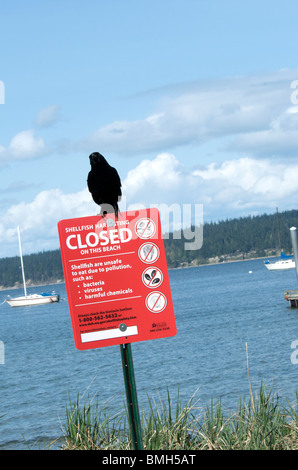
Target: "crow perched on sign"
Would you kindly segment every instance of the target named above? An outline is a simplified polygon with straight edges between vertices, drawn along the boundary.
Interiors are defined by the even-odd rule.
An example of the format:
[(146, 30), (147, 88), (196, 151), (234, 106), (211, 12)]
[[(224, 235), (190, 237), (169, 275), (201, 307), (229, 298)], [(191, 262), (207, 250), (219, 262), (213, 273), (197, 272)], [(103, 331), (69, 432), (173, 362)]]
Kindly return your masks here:
[(118, 202), (121, 198), (122, 193), (121, 190), (121, 181), (117, 171), (115, 168), (111, 167), (104, 157), (99, 152), (94, 152), (89, 157), (91, 166), (91, 170), (88, 175), (87, 182), (88, 188), (95, 203), (101, 206), (101, 216), (114, 210), (116, 217), (118, 217), (119, 210), (118, 206)]

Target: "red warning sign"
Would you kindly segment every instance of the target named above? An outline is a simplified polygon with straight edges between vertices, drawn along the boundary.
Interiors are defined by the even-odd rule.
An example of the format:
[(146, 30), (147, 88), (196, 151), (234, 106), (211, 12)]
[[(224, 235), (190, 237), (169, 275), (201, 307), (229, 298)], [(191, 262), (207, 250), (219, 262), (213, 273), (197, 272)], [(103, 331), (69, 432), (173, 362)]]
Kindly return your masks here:
[(144, 209), (137, 211), (131, 211), (120, 214), (118, 220), (111, 214), (63, 220), (57, 223), (68, 299), (76, 348), (83, 350), (172, 336), (177, 332), (164, 247), (158, 209)]

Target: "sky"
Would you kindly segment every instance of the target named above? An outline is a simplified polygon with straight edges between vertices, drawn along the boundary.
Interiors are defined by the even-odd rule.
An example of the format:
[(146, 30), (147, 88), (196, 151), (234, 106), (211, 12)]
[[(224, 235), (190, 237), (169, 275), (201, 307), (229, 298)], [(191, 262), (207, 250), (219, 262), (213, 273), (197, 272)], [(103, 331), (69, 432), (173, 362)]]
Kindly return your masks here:
[[(97, 150), (117, 169), (122, 181), (123, 197), (119, 207), (122, 211), (162, 205), (189, 208), (194, 217), (196, 205), (203, 207), (203, 221), (207, 223), (233, 218), (298, 208), (298, 121), (297, 0), (251, 0), (247, 2), (231, 0), (74, 0), (12, 0), (0, 3), (0, 258), (18, 255), (17, 226), (20, 226), (24, 254), (59, 248), (57, 225), (59, 220), (95, 215), (99, 212), (87, 188), (86, 179), (90, 169), (89, 154)], [(181, 225), (189, 221), (182, 210)]]

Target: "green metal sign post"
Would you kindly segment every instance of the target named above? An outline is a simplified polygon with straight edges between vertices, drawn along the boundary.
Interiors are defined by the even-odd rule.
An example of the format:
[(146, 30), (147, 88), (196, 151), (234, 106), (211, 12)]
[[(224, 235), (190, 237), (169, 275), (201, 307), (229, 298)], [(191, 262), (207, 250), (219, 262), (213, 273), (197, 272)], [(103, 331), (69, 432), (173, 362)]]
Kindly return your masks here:
[(151, 208), (122, 212), (118, 219), (113, 213), (103, 217), (99, 215), (61, 220), (58, 224), (59, 238), (68, 299), (76, 349), (85, 350), (120, 345), (127, 403), (129, 426), (134, 450), (143, 450), (143, 440), (137, 396), (131, 348), (131, 343), (175, 336), (177, 332), (165, 251), (159, 212), (157, 208)]
[(130, 343), (120, 345), (121, 354), (123, 371), (125, 386), (128, 410), (129, 423), (132, 441), (134, 450), (143, 450), (142, 434), (140, 418), (137, 395), (132, 354), (131, 347)]

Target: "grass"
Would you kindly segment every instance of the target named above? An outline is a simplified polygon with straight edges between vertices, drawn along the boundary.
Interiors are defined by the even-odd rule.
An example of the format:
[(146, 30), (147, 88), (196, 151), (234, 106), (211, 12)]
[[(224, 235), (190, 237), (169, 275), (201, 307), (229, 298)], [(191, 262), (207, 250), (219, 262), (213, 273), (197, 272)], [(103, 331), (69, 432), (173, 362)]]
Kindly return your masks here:
[(129, 444), (125, 445), (126, 436), (128, 433), (125, 428), (123, 430), (123, 419), (122, 415), (118, 414), (114, 416), (107, 415), (105, 411), (105, 407), (100, 408), (97, 400), (86, 400), (82, 405), (78, 394), (77, 400), (74, 404), (70, 402), (69, 408), (66, 409), (66, 423), (63, 429), (66, 443), (64, 448), (72, 450), (102, 450), (107, 449), (112, 450), (129, 449)]
[(279, 401), (278, 395), (273, 395), (271, 390), (267, 392), (266, 387), (262, 385), (258, 394), (255, 398), (252, 398), (247, 402), (240, 396), (236, 412), (225, 418), (220, 403), (207, 407), (204, 420), (200, 430), (200, 449), (235, 450), (293, 450), (298, 448), (297, 405), (297, 398), (295, 407), (289, 404), (287, 408), (281, 405)]
[[(182, 405), (178, 391), (176, 401), (172, 400), (168, 390), (166, 400), (158, 400), (148, 397), (148, 413), (142, 412), (141, 417), (144, 450), (298, 450), (298, 416), (297, 412), (298, 394), (294, 405), (287, 402), (286, 406), (281, 404), (278, 395), (273, 393), (271, 388), (268, 392), (263, 383), (255, 397), (251, 392), (248, 401), (240, 396), (234, 413), (225, 413), (220, 401), (215, 403), (211, 403), (203, 408), (199, 407), (194, 395), (186, 404)], [(111, 416), (107, 415), (104, 407), (100, 408), (99, 403), (97, 399), (81, 401), (78, 395), (76, 403), (70, 403), (66, 411), (66, 422), (63, 428), (64, 440), (63, 449), (74, 450), (80, 449), (91, 450), (125, 450), (132, 449), (126, 412)]]

